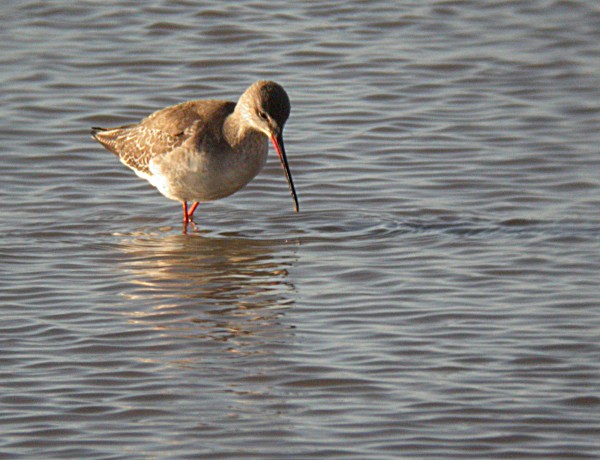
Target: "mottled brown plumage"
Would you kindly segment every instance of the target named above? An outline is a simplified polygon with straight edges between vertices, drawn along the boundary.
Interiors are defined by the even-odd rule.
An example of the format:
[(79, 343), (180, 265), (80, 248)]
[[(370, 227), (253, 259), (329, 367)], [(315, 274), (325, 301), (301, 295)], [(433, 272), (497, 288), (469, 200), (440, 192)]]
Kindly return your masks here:
[(137, 172), (150, 174), (148, 164), (154, 156), (170, 152), (181, 145), (192, 137), (200, 140), (205, 136), (213, 138), (215, 143), (220, 143), (222, 136), (221, 128), (226, 117), (234, 111), (236, 103), (213, 100), (200, 100), (187, 102), (165, 108), (154, 113), (144, 119), (140, 123), (110, 129), (94, 128), (93, 137), (106, 148), (120, 158), (122, 162)]

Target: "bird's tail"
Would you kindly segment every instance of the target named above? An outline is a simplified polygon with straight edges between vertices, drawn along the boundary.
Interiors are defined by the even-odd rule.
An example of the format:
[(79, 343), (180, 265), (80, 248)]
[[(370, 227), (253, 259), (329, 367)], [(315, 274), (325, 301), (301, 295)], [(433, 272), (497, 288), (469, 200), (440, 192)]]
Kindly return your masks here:
[(97, 140), (96, 136), (98, 132), (107, 131), (107, 128), (97, 127), (92, 127), (91, 130), (91, 137)]
[(98, 142), (102, 145), (108, 150), (115, 155), (120, 156), (119, 151), (115, 147), (115, 143), (116, 141), (115, 136), (118, 137), (119, 132), (121, 128), (113, 128), (91, 127), (91, 135), (92, 139)]

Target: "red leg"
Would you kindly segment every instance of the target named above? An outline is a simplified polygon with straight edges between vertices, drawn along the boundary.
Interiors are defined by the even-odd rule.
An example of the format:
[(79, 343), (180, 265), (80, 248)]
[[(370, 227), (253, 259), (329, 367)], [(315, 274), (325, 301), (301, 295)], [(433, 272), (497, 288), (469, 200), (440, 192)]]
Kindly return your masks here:
[(187, 229), (188, 223), (190, 219), (188, 212), (188, 206), (186, 201), (182, 202), (183, 212), (183, 233), (185, 234), (187, 233)]
[(192, 219), (192, 218), (195, 211), (199, 204), (199, 202), (194, 202), (190, 209), (188, 213), (188, 218), (191, 223)]
[(194, 202), (187, 214), (188, 218), (188, 223), (190, 223), (195, 231), (199, 230), (193, 220), (193, 214), (197, 208), (199, 204), (198, 202)]

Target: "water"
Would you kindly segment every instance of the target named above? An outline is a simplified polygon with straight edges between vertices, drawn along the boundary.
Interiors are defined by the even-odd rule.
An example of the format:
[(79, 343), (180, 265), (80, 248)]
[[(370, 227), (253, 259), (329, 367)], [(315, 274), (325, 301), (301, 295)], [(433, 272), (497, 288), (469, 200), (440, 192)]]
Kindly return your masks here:
[[(421, 458), (596, 458), (600, 449), (600, 256), (600, 50), (600, 7), (589, 1), (480, 2), (296, 2), (285, 5), (265, 2), (26, 2), (8, 2), (1, 11), (0, 182), (0, 347), (0, 457), (5, 458), (341, 458), (372, 459)], [(286, 87), (293, 105), (284, 136), (302, 208), (296, 215), (277, 159), (272, 153), (266, 170), (241, 193), (199, 208), (200, 233), (180, 235), (180, 207), (146, 184), (89, 138), (89, 126), (131, 123), (157, 109), (184, 100), (210, 97), (234, 100), (258, 78), (274, 78)]]

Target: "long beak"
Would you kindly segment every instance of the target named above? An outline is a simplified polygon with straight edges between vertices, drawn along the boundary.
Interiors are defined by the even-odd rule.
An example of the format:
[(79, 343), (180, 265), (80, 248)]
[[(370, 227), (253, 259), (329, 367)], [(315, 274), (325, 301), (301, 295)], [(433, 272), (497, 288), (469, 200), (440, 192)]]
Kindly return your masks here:
[(272, 134), (270, 137), (274, 147), (279, 157), (285, 176), (287, 180), (290, 191), (294, 201), (295, 207), (295, 212), (299, 212), (299, 206), (297, 197), (291, 174), (286, 156), (284, 144), (282, 135), (280, 132), (278, 135)]

